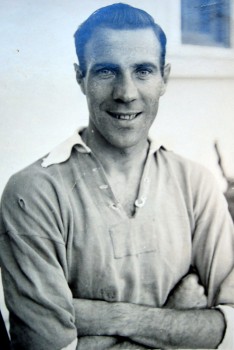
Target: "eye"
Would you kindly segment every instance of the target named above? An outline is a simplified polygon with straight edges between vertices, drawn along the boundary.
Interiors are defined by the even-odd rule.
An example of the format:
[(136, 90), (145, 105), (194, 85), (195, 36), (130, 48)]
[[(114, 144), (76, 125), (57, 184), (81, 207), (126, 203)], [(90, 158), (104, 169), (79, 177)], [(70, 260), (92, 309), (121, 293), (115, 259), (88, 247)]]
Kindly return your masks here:
[(137, 76), (141, 79), (145, 79), (149, 77), (152, 73), (152, 69), (147, 68), (147, 69), (145, 68), (141, 68), (143, 69), (138, 69), (136, 72)]
[(115, 76), (115, 74), (113, 70), (107, 68), (103, 68), (101, 69), (100, 69), (96, 72), (97, 76), (103, 79), (111, 78), (111, 77)]

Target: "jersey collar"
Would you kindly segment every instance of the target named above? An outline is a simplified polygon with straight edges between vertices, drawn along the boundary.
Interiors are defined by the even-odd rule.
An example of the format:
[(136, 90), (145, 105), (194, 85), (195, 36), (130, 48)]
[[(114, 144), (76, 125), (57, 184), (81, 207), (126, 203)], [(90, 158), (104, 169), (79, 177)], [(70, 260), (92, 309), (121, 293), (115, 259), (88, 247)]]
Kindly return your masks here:
[[(90, 153), (92, 152), (90, 148), (85, 144), (81, 137), (81, 133), (84, 131), (85, 127), (80, 127), (74, 132), (72, 136), (71, 136), (53, 149), (52, 150), (43, 160), (41, 164), (41, 166), (45, 168), (50, 166), (50, 165), (62, 163), (66, 161), (70, 158), (72, 150), (74, 146), (77, 146), (77, 150), (81, 153)], [(162, 147), (159, 143), (154, 140), (154, 139), (150, 137), (148, 138), (150, 145), (149, 153), (155, 153), (158, 149)]]

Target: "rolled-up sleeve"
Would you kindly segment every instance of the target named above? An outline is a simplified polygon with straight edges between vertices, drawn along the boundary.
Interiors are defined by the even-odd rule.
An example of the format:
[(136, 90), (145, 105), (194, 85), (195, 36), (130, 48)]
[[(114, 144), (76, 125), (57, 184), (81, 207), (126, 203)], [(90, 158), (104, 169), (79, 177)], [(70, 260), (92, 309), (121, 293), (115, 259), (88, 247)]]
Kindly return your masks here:
[(39, 176), (37, 180), (32, 181), (33, 175), (22, 174), (12, 178), (5, 189), (2, 199), (0, 229), (0, 261), (2, 269), (3, 281), (6, 302), (10, 315), (10, 329), (13, 349), (41, 350), (50, 349), (59, 349), (66, 348), (71, 342), (74, 346), (68, 349), (75, 349), (77, 337), (71, 291), (68, 285), (66, 250), (66, 246), (63, 233), (64, 229), (63, 215), (59, 201), (58, 195), (48, 179)]
[(233, 349), (234, 349), (234, 310), (233, 306), (224, 305), (220, 305), (217, 307), (215, 307), (221, 311), (224, 317), (226, 326), (225, 333), (222, 341), (218, 347), (218, 349), (228, 350)]
[(224, 316), (226, 327), (225, 333), (222, 341), (218, 348), (219, 349), (229, 350), (230, 349), (234, 349), (234, 303), (232, 300), (234, 292), (234, 267), (231, 272), (224, 280), (220, 286), (216, 302), (217, 303), (219, 304), (216, 308), (220, 310)]

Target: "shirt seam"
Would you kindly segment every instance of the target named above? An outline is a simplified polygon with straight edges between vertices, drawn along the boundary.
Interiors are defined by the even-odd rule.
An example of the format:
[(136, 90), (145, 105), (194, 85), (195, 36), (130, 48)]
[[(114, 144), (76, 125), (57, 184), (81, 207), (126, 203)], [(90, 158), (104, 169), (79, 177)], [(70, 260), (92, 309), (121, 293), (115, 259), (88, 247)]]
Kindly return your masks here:
[(29, 235), (25, 234), (18, 234), (20, 233), (15, 234), (14, 231), (8, 230), (7, 230), (2, 233), (1, 232), (0, 240), (6, 239), (5, 238), (4, 234), (5, 235), (9, 233), (21, 237), (37, 237), (47, 240), (54, 242), (58, 244), (64, 245), (65, 247), (65, 242), (61, 242), (57, 240), (46, 237), (41, 236), (39, 235), (33, 234)]

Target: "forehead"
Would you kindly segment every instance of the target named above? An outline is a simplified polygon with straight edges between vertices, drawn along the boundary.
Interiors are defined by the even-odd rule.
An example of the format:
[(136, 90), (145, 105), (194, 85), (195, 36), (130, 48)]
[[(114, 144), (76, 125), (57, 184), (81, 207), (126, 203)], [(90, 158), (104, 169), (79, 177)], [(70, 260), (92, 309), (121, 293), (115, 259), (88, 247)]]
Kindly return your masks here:
[(154, 31), (151, 29), (123, 30), (117, 30), (106, 28), (102, 28), (95, 33), (88, 42), (85, 51), (85, 55), (87, 67), (95, 63), (100, 63), (103, 61), (126, 64), (141, 61), (151, 61), (157, 64), (160, 60), (160, 54), (161, 50), (159, 42), (155, 35)]

